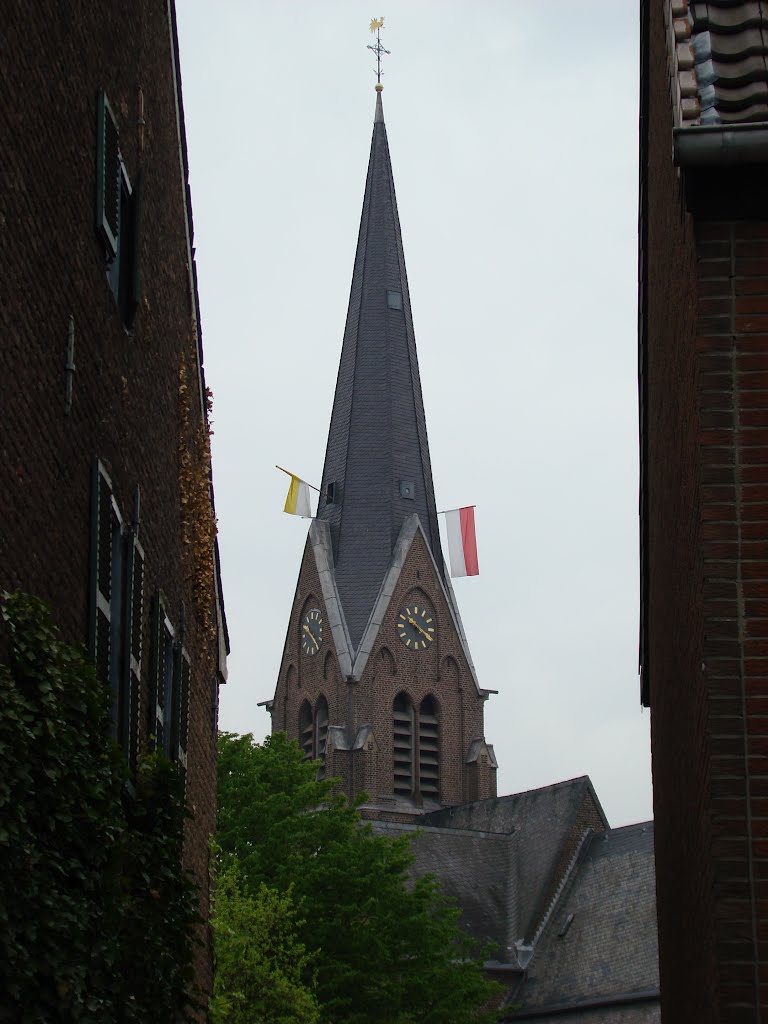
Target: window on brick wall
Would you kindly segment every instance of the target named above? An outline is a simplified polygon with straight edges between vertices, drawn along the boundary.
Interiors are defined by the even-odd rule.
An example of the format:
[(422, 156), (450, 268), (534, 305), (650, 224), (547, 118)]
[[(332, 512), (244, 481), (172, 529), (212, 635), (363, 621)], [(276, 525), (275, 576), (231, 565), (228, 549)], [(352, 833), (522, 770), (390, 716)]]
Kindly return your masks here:
[(318, 773), (320, 778), (324, 777), (325, 771), (325, 762), (329, 717), (327, 700), (321, 695), (318, 699), (315, 710), (315, 755), (316, 759), (322, 762), (322, 766)]
[(91, 486), (90, 599), (88, 649), (99, 677), (111, 691), (113, 732), (131, 765), (135, 767), (137, 748), (138, 709), (141, 679), (144, 564), (144, 553), (138, 538), (138, 525), (125, 524), (114, 495), (110, 476), (102, 461), (94, 459)]
[(174, 651), (174, 677), (171, 707), (171, 722), (169, 748), (169, 755), (173, 761), (177, 761), (185, 770), (187, 765), (188, 727), (191, 665), (189, 656), (182, 644), (178, 644)]
[(436, 702), (432, 696), (428, 696), (421, 702), (418, 717), (419, 775), (419, 786), (421, 795), (438, 799), (439, 791), (438, 710)]
[(117, 121), (104, 91), (99, 90), (97, 106), (96, 211), (96, 228), (104, 248), (107, 278), (123, 321), (129, 328), (133, 325), (140, 300), (140, 252), (143, 176), (140, 170), (133, 188), (121, 154)]
[(394, 792), (397, 795), (412, 797), (414, 786), (414, 754), (415, 750), (414, 735), (414, 709), (410, 699), (405, 693), (399, 693), (394, 701), (393, 712)]
[(299, 713), (298, 729), (299, 739), (299, 744), (305, 760), (310, 760), (313, 756), (313, 713), (311, 705), (307, 699), (302, 704)]
[(172, 623), (163, 595), (158, 591), (153, 602), (152, 627), (152, 655), (148, 730), (156, 749), (161, 751), (170, 759), (186, 768), (187, 759), (191, 666), (190, 658)]
[(425, 797), (439, 799), (439, 719), (437, 701), (431, 696), (424, 697), (417, 710), (406, 693), (399, 693), (393, 703), (393, 788), (396, 795), (417, 799)]
[(313, 708), (309, 700), (304, 700), (299, 710), (298, 727), (299, 744), (305, 760), (320, 760), (322, 764), (318, 774), (321, 779), (324, 775), (324, 766), (326, 754), (329, 719), (328, 703), (325, 697), (321, 694)]
[(152, 622), (151, 637), (152, 653), (150, 675), (150, 697), (148, 711), (148, 733), (156, 749), (167, 752), (170, 744), (170, 706), (173, 682), (175, 631), (167, 610), (163, 596), (159, 592), (154, 595), (152, 606)]

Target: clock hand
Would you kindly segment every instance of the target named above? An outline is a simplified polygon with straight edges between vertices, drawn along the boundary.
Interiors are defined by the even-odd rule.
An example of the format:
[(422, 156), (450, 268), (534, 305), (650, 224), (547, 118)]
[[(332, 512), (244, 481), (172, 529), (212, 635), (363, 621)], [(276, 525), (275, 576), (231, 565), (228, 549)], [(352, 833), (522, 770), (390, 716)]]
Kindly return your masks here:
[(416, 621), (409, 617), (408, 622), (416, 628), (424, 636), (431, 641), (432, 638)]
[(305, 632), (309, 635), (313, 642), (317, 650), (319, 650), (319, 645), (317, 641), (309, 628), (306, 624), (303, 624), (303, 628)]

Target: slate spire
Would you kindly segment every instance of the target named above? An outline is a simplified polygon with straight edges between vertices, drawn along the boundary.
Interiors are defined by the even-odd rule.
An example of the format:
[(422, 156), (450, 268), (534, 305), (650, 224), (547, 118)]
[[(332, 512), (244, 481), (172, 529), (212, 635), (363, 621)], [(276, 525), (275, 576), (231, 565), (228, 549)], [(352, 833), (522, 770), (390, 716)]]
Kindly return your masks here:
[(381, 97), (381, 86), (377, 86), (374, 128), (350, 296), (317, 515), (330, 524), (334, 555), (336, 581), (353, 647), (358, 646), (391, 561), (393, 550), (404, 521), (416, 512), (441, 574), (443, 569), (423, 403), (401, 233)]

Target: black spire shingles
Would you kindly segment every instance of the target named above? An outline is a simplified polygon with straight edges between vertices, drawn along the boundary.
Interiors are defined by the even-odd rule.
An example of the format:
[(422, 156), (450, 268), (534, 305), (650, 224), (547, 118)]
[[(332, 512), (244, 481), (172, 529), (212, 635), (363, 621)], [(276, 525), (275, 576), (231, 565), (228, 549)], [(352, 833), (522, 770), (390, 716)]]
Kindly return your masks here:
[[(330, 522), (333, 545), (336, 581), (353, 647), (357, 648), (391, 560), (393, 549), (405, 518), (417, 513), (439, 569), (443, 571), (426, 427), (400, 226), (380, 92), (378, 92), (372, 143), (348, 311), (324, 467), (318, 518)], [(336, 498), (329, 502), (326, 489), (334, 484)], [(413, 498), (402, 494), (410, 483)]]

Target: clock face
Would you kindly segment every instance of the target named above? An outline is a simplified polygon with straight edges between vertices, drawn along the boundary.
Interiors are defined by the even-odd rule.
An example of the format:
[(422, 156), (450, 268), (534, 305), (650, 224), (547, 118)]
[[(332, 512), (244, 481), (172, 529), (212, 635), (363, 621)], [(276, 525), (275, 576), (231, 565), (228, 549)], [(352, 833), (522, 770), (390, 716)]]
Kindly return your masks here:
[(413, 604), (402, 608), (398, 614), (397, 623), (398, 634), (402, 643), (409, 649), (421, 651), (430, 647), (436, 635), (436, 629), (432, 610), (424, 604)]
[(301, 647), (305, 654), (312, 656), (318, 652), (322, 643), (323, 633), (323, 622), (320, 610), (316, 608), (309, 610), (303, 618), (301, 625)]

